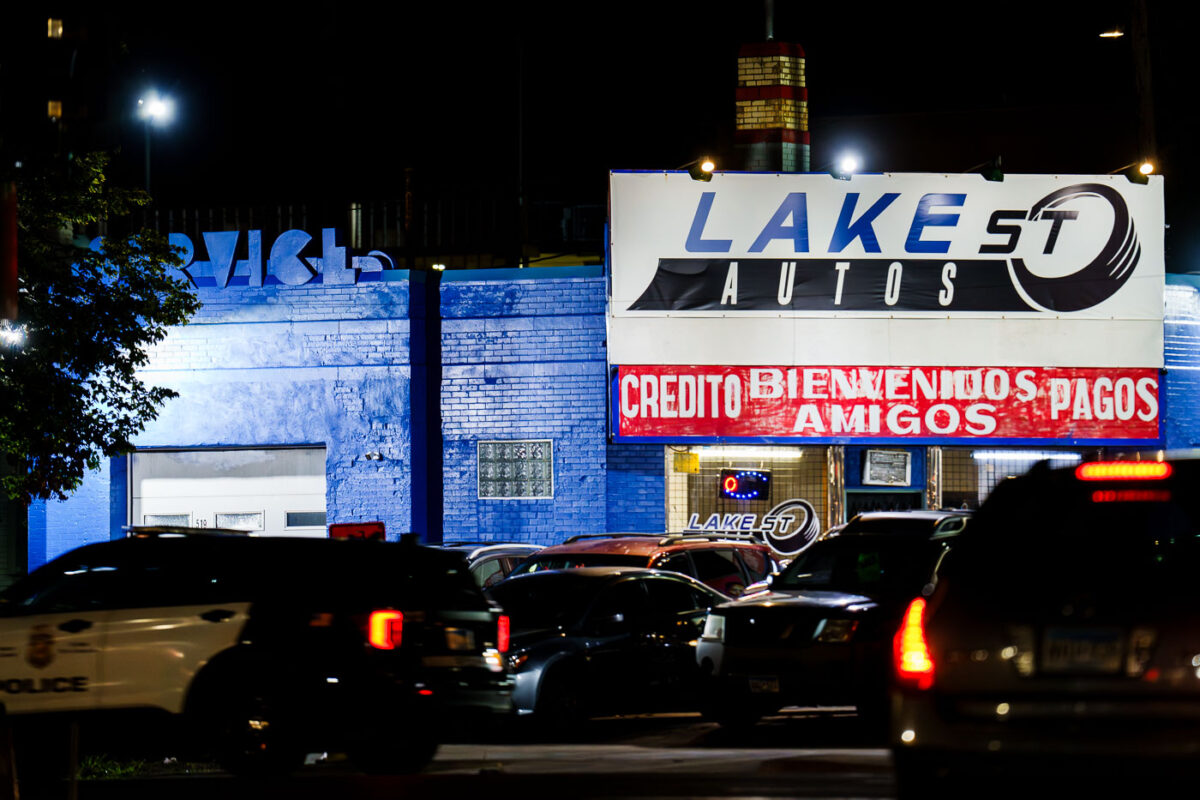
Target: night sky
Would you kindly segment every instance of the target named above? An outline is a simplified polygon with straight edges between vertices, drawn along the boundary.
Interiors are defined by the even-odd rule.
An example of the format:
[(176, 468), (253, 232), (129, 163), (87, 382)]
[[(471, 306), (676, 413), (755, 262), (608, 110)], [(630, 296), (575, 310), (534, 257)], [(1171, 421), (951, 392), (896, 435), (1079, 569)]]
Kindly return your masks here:
[[(125, 42), (109, 94), (112, 137), (122, 145), (122, 169), (135, 182), (141, 177), (143, 127), (131, 114), (118, 113), (150, 85), (174, 96), (178, 116), (173, 126), (153, 134), (155, 185), (164, 202), (226, 202), (319, 196), (395, 197), (404, 168), (504, 190), (523, 176), (529, 198), (604, 203), (609, 168), (672, 168), (711, 152), (721, 168), (738, 169), (732, 148), (737, 47), (765, 37), (762, 2), (629, 2), (599, 3), (400, 3), (381, 8), (346, 3), (316, 11), (269, 12), (221, 2), (153, 12), (106, 12), (105, 25)], [(1135, 88), (1129, 1), (1013, 4), (819, 4), (775, 0), (775, 39), (801, 43), (807, 55), (814, 170), (825, 168), (847, 146), (863, 154), (867, 171), (963, 171), (1000, 154), (1007, 172), (1106, 173), (1139, 158), (1139, 95)], [(1179, 12), (1152, 3), (1148, 22), (1157, 161), (1166, 177), (1171, 271), (1200, 270), (1185, 241), (1196, 206), (1187, 182), (1196, 173), (1192, 43)], [(1118, 26), (1127, 36), (1103, 40), (1097, 34)]]

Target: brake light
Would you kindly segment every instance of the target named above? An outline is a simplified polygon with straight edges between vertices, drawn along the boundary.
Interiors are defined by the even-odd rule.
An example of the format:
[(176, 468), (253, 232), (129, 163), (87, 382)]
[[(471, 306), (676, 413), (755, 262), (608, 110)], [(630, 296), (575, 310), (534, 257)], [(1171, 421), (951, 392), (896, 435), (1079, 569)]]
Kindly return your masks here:
[(932, 688), (934, 675), (934, 665), (924, 631), (924, 613), (926, 609), (926, 602), (924, 598), (915, 598), (909, 605), (903, 616), (901, 624), (894, 638), (894, 663), (898, 679), (923, 690)]
[(1170, 502), (1172, 496), (1170, 491), (1140, 489), (1142, 490), (1128, 489), (1119, 490), (1108, 489), (1104, 490), (1097, 490), (1092, 493), (1092, 503), (1163, 503)]
[(497, 649), (500, 653), (504, 653), (508, 651), (510, 646), (511, 624), (509, 615), (500, 614), (498, 618), (497, 629)]
[(1075, 471), (1076, 479), (1086, 481), (1121, 480), (1162, 480), (1168, 478), (1173, 472), (1172, 464), (1165, 462), (1090, 462), (1079, 465)]
[(368, 623), (368, 640), (370, 645), (378, 649), (390, 650), (401, 646), (404, 616), (402, 612), (393, 610), (378, 610), (371, 613)]

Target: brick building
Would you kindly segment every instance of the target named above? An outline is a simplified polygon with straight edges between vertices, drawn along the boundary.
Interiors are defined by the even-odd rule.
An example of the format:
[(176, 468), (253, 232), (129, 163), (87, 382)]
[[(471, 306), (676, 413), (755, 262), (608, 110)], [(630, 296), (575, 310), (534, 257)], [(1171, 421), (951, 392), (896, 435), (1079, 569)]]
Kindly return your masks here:
[[(706, 515), (746, 509), (746, 504), (722, 504), (712, 489), (722, 470), (754, 465), (811, 502), (823, 528), (867, 507), (974, 506), (998, 480), (1044, 457), (1087, 457), (1102, 448), (1079, 441), (1016, 443), (983, 437), (938, 443), (891, 441), (886, 450), (907, 454), (905, 480), (881, 487), (865, 480), (864, 464), (879, 441), (764, 442), (614, 439), (613, 376), (610, 372), (612, 276), (601, 266), (425, 272), (394, 269), (379, 256), (346, 249), (341, 264), (327, 260), (338, 251), (316, 231), (313, 243), (300, 253), (315, 270), (288, 274), (266, 238), (261, 252), (271, 254), (257, 284), (242, 234), (226, 272), (199, 242), (187, 269), (205, 306), (190, 325), (175, 330), (155, 351), (143, 378), (179, 391), (137, 441), (137, 453), (110, 461), (68, 500), (37, 503), (29, 511), (29, 567), (83, 543), (121, 536), (127, 524), (163, 523), (240, 528), (264, 534), (325, 535), (329, 523), (382, 520), (391, 538), (412, 530), (428, 541), (498, 539), (551, 543), (578, 532), (677, 530)], [(1169, 275), (1164, 301), (1161, 447), (1172, 450), (1200, 448), (1200, 349), (1195, 332), (1200, 316), (1200, 285), (1190, 276)]]

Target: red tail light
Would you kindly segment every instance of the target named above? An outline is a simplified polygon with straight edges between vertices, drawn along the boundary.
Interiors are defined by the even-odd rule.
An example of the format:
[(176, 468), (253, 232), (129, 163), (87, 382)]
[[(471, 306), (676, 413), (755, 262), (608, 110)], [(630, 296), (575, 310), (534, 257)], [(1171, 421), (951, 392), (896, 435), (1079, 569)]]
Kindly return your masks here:
[(391, 650), (401, 646), (404, 616), (402, 612), (393, 610), (378, 610), (372, 612), (368, 621), (368, 642), (376, 649)]
[(916, 598), (909, 605), (904, 615), (900, 626), (894, 638), (894, 661), (897, 677), (902, 682), (923, 690), (931, 688), (934, 680), (934, 665), (924, 631), (924, 617), (926, 602), (924, 598)]
[(508, 651), (510, 646), (511, 624), (509, 616), (501, 614), (498, 619), (497, 630), (497, 648), (500, 653), (504, 653)]
[(1168, 478), (1173, 472), (1172, 464), (1165, 462), (1087, 462), (1079, 465), (1075, 471), (1076, 479), (1086, 481), (1123, 480), (1162, 480)]
[(1120, 490), (1107, 489), (1094, 491), (1091, 498), (1093, 503), (1166, 503), (1171, 501), (1172, 495), (1170, 491), (1143, 490), (1124, 489)]

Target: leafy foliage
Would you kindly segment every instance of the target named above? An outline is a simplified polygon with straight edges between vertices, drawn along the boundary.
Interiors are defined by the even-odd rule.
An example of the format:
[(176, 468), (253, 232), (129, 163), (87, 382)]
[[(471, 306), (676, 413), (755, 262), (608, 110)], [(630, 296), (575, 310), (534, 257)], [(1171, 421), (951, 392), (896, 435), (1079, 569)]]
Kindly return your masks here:
[(80, 485), (87, 470), (98, 468), (102, 459), (132, 451), (131, 439), (156, 417), (161, 403), (177, 394), (168, 388), (146, 386), (136, 373), (147, 362), (148, 348), (165, 338), (169, 327), (184, 324), (200, 305), (184, 279), (173, 277), (168, 269), (182, 264), (165, 237), (146, 229), (129, 236), (105, 236), (102, 254), (88, 249), (88, 233), (102, 223), (113, 225), (150, 200), (144, 192), (111, 187), (105, 179), (106, 154), (90, 154), (42, 168), (18, 182), (19, 321), (27, 328), (24, 346), (0, 346), (0, 456), (9, 462), (0, 472), (3, 489), (12, 499), (61, 498)]

